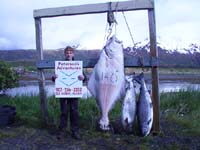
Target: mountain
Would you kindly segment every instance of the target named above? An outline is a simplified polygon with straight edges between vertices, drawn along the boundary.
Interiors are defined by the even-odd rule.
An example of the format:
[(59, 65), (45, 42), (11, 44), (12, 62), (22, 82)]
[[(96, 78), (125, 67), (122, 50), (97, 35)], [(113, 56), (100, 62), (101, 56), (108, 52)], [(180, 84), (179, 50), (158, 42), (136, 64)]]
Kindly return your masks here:
[[(158, 62), (160, 66), (165, 67), (192, 67), (196, 68), (197, 66), (199, 69), (200, 65), (200, 45), (194, 44), (188, 45), (190, 46), (186, 49), (187, 48), (181, 49), (168, 49), (161, 44), (162, 43), (157, 43), (158, 53)], [(146, 41), (136, 43), (134, 46), (135, 47), (129, 47), (125, 48), (125, 52), (128, 55), (143, 57), (149, 57), (150, 55), (150, 44), (148, 40), (144, 40)]]
[[(178, 49), (171, 50), (167, 49), (159, 43), (157, 43), (158, 49), (158, 61), (160, 66), (165, 67), (200, 67), (200, 46), (196, 44), (192, 44), (186, 49), (176, 50)], [(20, 50), (0, 50), (0, 60), (9, 61), (19, 61), (36, 62), (38, 55), (37, 51), (33, 49), (28, 49), (26, 50), (22, 49)], [(128, 47), (124, 49), (124, 52), (126, 56), (137, 57), (149, 57), (150, 55), (150, 45), (148, 41), (147, 40), (145, 41), (136, 43), (133, 47)], [(58, 49), (56, 50), (44, 50), (44, 59), (47, 60), (62, 60), (63, 58), (63, 49)], [(89, 51), (81, 50), (77, 50), (76, 53), (78, 58), (82, 58), (83, 57), (95, 59), (99, 57), (100, 50), (93, 50)]]
[[(19, 49), (17, 50), (0, 50), (0, 60), (9, 61), (36, 61), (39, 56), (36, 50), (32, 49), (26, 49), (28, 50), (23, 49)], [(62, 50), (45, 50), (44, 53), (44, 58), (51, 59), (53, 59), (58, 58), (56, 59), (61, 59), (62, 55)]]
[[(166, 53), (173, 53), (175, 52), (187, 54), (200, 53), (200, 45), (196, 44), (197, 43), (192, 43), (186, 48), (181, 48), (171, 49), (167, 48), (167, 46), (161, 41), (159, 42), (157, 42), (157, 48), (158, 46), (161, 50), (162, 49), (166, 50)], [(135, 45), (131, 48), (130, 46), (129, 49), (130, 49), (137, 50), (135, 49), (140, 50), (145, 50), (149, 52), (150, 50), (150, 43), (148, 39), (143, 40), (145, 41), (135, 43)]]

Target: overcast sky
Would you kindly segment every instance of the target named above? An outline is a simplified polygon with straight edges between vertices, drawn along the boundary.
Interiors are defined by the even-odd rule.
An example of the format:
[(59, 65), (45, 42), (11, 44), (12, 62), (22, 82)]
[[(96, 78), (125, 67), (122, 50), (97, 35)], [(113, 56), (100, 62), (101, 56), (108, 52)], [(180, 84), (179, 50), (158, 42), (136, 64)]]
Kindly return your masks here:
[[(85, 4), (99, 3), (113, 1), (126, 1), (124, 0), (52, 0), (1, 0), (0, 3), (0, 50), (11, 49), (35, 49), (35, 27), (33, 15), (33, 10), (36, 9), (67, 6)], [(170, 48), (182, 48), (186, 47), (191, 43), (195, 43), (200, 44), (200, 12), (199, 8), (200, 4), (200, 0), (155, 0), (156, 25), (157, 35), (157, 41)], [(68, 45), (79, 45), (79, 48), (89, 49), (98, 48), (102, 48), (104, 44), (104, 38), (107, 32), (105, 32), (106, 26), (106, 14), (95, 14), (91, 15), (69, 16), (42, 19), (43, 39), (43, 45), (44, 49), (53, 49), (62, 48)], [(143, 41), (149, 38), (148, 27), (148, 18), (147, 11), (132, 11), (124, 13), (130, 27), (134, 42), (138, 42)], [(116, 15), (117, 23), (115, 31), (113, 27), (113, 33), (116, 33), (117, 37), (122, 41), (125, 47), (133, 45), (130, 35), (123, 16), (119, 11)]]

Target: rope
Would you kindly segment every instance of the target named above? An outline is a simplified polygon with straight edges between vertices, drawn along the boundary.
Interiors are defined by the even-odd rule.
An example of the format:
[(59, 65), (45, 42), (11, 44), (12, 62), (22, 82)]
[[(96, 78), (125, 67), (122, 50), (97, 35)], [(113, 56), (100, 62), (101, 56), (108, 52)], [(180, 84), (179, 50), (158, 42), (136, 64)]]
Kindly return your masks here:
[(122, 12), (123, 16), (128, 29), (130, 35), (133, 43), (134, 46), (135, 44), (131, 31), (126, 18), (123, 10)]
[[(111, 26), (109, 26), (109, 28), (108, 28), (108, 23), (106, 23), (106, 28), (105, 28), (105, 35), (104, 35), (104, 39), (103, 39), (103, 47), (105, 45), (105, 41), (108, 40), (110, 36), (112, 33), (113, 24)], [(108, 35), (106, 33), (108, 33)], [(107, 29), (108, 28), (108, 29)]]
[(103, 41), (103, 47), (105, 45), (106, 33), (108, 27), (108, 23), (106, 23), (105, 33)]
[(110, 25), (112, 26), (109, 26), (107, 39), (108, 40), (112, 33), (113, 24)]
[[(124, 13), (124, 11), (122, 11), (123, 16), (128, 29), (129, 33), (131, 37), (131, 39), (133, 43), (134, 47), (135, 45), (135, 44), (132, 33), (131, 32), (130, 28), (127, 21), (126, 17)], [(140, 56), (138, 56), (139, 58), (139, 62), (141, 66), (142, 70), (142, 72), (145, 72), (144, 67), (144, 58)]]
[(117, 33), (117, 17), (118, 5), (119, 2), (117, 2), (115, 8), (115, 36)]

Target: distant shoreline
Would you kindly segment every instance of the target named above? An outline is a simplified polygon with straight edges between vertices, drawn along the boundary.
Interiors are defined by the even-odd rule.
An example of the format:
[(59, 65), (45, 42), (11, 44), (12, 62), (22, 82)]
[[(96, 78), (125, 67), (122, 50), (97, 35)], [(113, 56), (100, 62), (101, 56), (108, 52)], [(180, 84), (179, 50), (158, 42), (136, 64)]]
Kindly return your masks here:
[[(179, 73), (159, 73), (159, 81), (162, 82), (166, 82), (170, 81), (171, 82), (189, 82), (191, 83), (200, 84), (200, 74), (196, 73), (187, 73), (183, 74)], [(22, 75), (21, 76), (19, 82), (20, 85), (37, 84), (38, 84), (38, 76), (37, 72), (29, 72)], [(46, 74), (45, 72), (46, 84), (54, 84), (51, 80), (51, 76), (54, 74), (52, 73), (47, 72)], [(151, 82), (151, 74), (149, 73), (145, 73), (145, 79), (147, 82)], [(138, 74), (137, 72), (136, 74)]]

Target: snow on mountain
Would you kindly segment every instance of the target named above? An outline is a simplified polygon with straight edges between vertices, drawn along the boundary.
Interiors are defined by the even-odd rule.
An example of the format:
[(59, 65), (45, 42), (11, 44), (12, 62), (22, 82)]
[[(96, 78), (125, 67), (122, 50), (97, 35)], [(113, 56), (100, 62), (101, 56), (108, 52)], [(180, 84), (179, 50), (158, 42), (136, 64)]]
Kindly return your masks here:
[[(173, 53), (191, 54), (196, 53), (200, 53), (200, 45), (195, 43), (195, 44), (193, 43), (188, 46), (189, 47), (181, 48), (169, 48), (169, 45), (168, 45), (161, 41), (160, 41), (158, 42), (157, 43), (157, 47), (158, 47), (163, 50), (166, 50), (166, 53), (172, 54)], [(129, 53), (135, 54), (136, 52), (136, 50), (146, 50), (148, 53), (150, 50), (150, 43), (148, 39), (146, 39), (143, 41), (135, 43), (136, 44), (132, 47), (129, 47), (125, 48), (125, 52), (126, 51)]]
[(195, 43), (195, 44), (193, 43), (189, 45), (186, 47), (185, 47), (178, 46), (178, 43), (176, 48), (171, 48), (169, 47), (171, 46), (167, 45), (159, 39), (159, 42), (157, 42), (157, 46), (168, 51), (170, 53), (178, 52), (179, 53), (188, 54), (192, 54), (196, 52), (200, 53), (200, 45)]
[(189, 52), (187, 53), (196, 53), (194, 52), (200, 53), (200, 45), (196, 44), (193, 44), (193, 43), (189, 45), (188, 49), (184, 49), (187, 51)]

